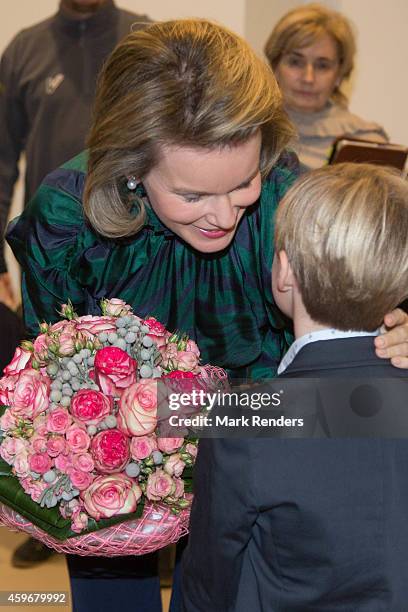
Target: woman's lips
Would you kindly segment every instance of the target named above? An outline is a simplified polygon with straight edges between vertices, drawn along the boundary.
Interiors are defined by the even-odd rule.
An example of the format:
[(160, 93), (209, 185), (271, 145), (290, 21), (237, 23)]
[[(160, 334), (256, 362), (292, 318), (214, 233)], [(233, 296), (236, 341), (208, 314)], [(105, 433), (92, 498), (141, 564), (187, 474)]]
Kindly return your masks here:
[(207, 238), (213, 239), (217, 239), (223, 237), (229, 233), (228, 231), (221, 230), (217, 229), (213, 230), (209, 230), (200, 228), (197, 228), (201, 234)]
[(297, 90), (296, 95), (299, 95), (307, 97), (315, 97), (317, 94), (315, 92), (303, 91), (298, 91)]

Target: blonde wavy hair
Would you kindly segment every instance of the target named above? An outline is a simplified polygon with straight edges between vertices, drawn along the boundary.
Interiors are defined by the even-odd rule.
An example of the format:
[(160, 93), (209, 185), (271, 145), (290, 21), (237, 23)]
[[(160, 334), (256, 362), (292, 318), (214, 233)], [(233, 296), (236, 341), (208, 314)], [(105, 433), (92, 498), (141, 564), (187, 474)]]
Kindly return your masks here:
[(298, 283), (307, 313), (317, 322), (343, 330), (374, 330), (380, 326), (385, 315), (408, 297), (408, 184), (393, 170), (377, 165), (344, 163), (321, 168), (304, 175), (287, 193), (279, 205), (276, 220), (275, 251), (285, 250)]
[(244, 40), (226, 28), (206, 20), (189, 19), (152, 24), (145, 30), (132, 33), (118, 45), (103, 68), (98, 85), (92, 125), (88, 141), (89, 151), (88, 171), (84, 195), (85, 214), (96, 231), (105, 236), (115, 238), (133, 235), (143, 226), (145, 218), (144, 204), (141, 198), (131, 201), (126, 185), (127, 177), (132, 175), (142, 180), (158, 161), (161, 146), (167, 144), (210, 149), (238, 144), (246, 141), (260, 129), (262, 137), (261, 172), (266, 176), (293, 135), (293, 128), (283, 108), (280, 91), (270, 67), (254, 53)]
[(336, 43), (340, 68), (339, 75), (339, 84), (334, 87), (331, 97), (334, 101), (347, 107), (347, 98), (340, 88), (343, 81), (349, 77), (353, 69), (356, 50), (355, 36), (350, 21), (340, 13), (318, 4), (312, 3), (295, 8), (284, 15), (275, 26), (266, 43), (264, 50), (271, 67), (275, 70), (283, 56), (295, 50), (312, 45), (323, 35), (328, 34)]

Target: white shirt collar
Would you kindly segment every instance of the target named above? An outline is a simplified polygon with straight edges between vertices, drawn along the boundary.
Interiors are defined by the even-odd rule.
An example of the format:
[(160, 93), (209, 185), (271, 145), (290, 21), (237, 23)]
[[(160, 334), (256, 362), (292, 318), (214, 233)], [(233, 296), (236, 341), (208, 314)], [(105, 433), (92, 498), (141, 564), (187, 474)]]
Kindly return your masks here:
[(277, 373), (279, 375), (284, 372), (291, 363), (302, 348), (307, 344), (319, 341), (326, 340), (350, 338), (354, 337), (375, 336), (380, 335), (380, 329), (375, 330), (374, 332), (362, 331), (342, 331), (332, 328), (328, 328), (322, 330), (311, 332), (302, 336), (295, 341), (284, 356), (278, 368)]

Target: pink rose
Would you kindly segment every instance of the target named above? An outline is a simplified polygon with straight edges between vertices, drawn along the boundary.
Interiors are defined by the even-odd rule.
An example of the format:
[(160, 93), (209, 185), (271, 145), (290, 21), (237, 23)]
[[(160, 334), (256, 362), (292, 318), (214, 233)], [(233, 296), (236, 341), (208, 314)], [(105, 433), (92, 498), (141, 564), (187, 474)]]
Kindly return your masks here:
[(173, 453), (177, 450), (182, 446), (184, 442), (184, 438), (173, 437), (175, 438), (158, 438), (158, 446), (159, 450), (165, 453), (169, 454)]
[(60, 357), (68, 357), (73, 355), (76, 351), (75, 346), (76, 342), (81, 340), (76, 331), (75, 324), (72, 320), (69, 326), (67, 325), (58, 338), (58, 353)]
[(87, 489), (91, 484), (94, 478), (89, 472), (85, 472), (78, 470), (73, 467), (69, 467), (66, 472), (69, 477), (71, 481), (72, 485), (80, 491)]
[(108, 415), (110, 414), (113, 408), (113, 402), (112, 398), (106, 396), (98, 391), (82, 389), (75, 393), (71, 400), (70, 409), (71, 414), (78, 420), (83, 422), (87, 425), (96, 425)]
[(13, 375), (11, 376), (6, 376), (0, 379), (0, 405), (7, 406), (11, 406), (13, 402), (14, 392), (15, 386), (18, 379), (20, 375)]
[[(61, 357), (67, 357), (72, 356), (75, 352), (75, 345), (76, 341), (81, 340), (81, 335), (77, 333), (76, 326), (76, 322), (73, 320), (62, 320), (54, 324), (49, 328), (48, 332), (52, 340), (52, 344), (55, 344), (58, 348), (58, 355)], [(57, 333), (57, 338), (53, 338)]]
[(146, 495), (149, 500), (156, 501), (163, 499), (171, 494), (174, 488), (173, 480), (170, 475), (166, 474), (163, 470), (157, 469), (156, 471), (149, 475), (147, 482), (146, 491)]
[(19, 417), (33, 419), (39, 414), (47, 409), (49, 404), (49, 399), (48, 397), (50, 385), (50, 381), (48, 377), (42, 375), (37, 371), (33, 369), (26, 369), (21, 371), (14, 390), (13, 405), (13, 413)]
[(162, 356), (163, 362), (163, 367), (167, 369), (175, 369), (177, 362), (177, 353), (178, 355), (177, 345), (174, 343), (170, 343), (159, 347)]
[(29, 461), (28, 458), (29, 456), (27, 451), (23, 450), (16, 455), (14, 460), (13, 467), (15, 474), (20, 478), (29, 476), (30, 471)]
[(100, 432), (93, 437), (91, 444), (90, 452), (95, 463), (95, 468), (102, 473), (107, 473), (120, 472), (126, 465), (130, 459), (129, 440), (125, 434), (117, 429), (112, 429)]
[(197, 375), (189, 371), (175, 370), (163, 375), (162, 378), (179, 380), (182, 379), (196, 379)]
[(63, 319), (65, 320), (60, 320), (48, 327), (47, 333), (51, 334), (50, 335), (54, 334), (59, 334), (63, 332), (67, 329), (72, 329), (75, 324), (73, 320), (67, 320)]
[(65, 437), (57, 435), (53, 435), (47, 440), (46, 445), (46, 449), (48, 454), (52, 457), (56, 457), (65, 451), (66, 447)]
[(92, 457), (89, 453), (83, 453), (81, 454), (77, 454), (73, 455), (72, 460), (72, 465), (76, 470), (80, 470), (84, 472), (92, 472), (95, 466), (94, 461)]
[(198, 450), (197, 446), (195, 444), (189, 443), (188, 443), (185, 448), (185, 451), (190, 454), (193, 458), (196, 458)]
[(52, 410), (48, 413), (47, 424), (47, 428), (49, 432), (62, 434), (66, 433), (72, 422), (71, 416), (66, 408), (61, 407), (57, 407)]
[(109, 316), (116, 317), (124, 316), (131, 312), (131, 306), (122, 300), (117, 298), (112, 298), (110, 299), (103, 300), (102, 306), (102, 310), (104, 314)]
[(77, 533), (81, 533), (85, 529), (87, 528), (88, 524), (88, 517), (86, 513), (85, 513), (80, 505), (78, 505), (73, 509), (71, 517), (71, 530)]
[(173, 481), (174, 489), (171, 496), (175, 499), (179, 499), (180, 498), (184, 495), (184, 481), (180, 478), (173, 478)]
[(186, 351), (178, 351), (177, 356), (177, 369), (185, 371), (193, 372), (196, 368), (198, 364), (199, 360), (198, 356), (194, 352)]
[(133, 459), (138, 460), (142, 460), (148, 457), (155, 450), (157, 450), (157, 443), (155, 435), (150, 435), (148, 436), (132, 437), (130, 444), (130, 452)]
[(52, 341), (51, 337), (44, 333), (38, 336), (34, 341), (33, 346), (34, 351), (33, 356), (36, 361), (41, 365), (45, 365), (45, 360), (48, 355), (48, 349)]
[(36, 434), (43, 436), (47, 436), (49, 432), (48, 433), (47, 425), (48, 415), (47, 413), (43, 413), (34, 418), (33, 422), (33, 426)]
[(180, 477), (184, 469), (186, 464), (181, 458), (180, 453), (175, 453), (166, 459), (163, 468), (166, 473), (172, 476)]
[(186, 347), (185, 351), (194, 353), (197, 357), (198, 359), (200, 356), (200, 352), (198, 347), (196, 343), (192, 340), (188, 340), (186, 346)]
[(84, 315), (86, 316), (79, 317), (76, 321), (76, 329), (88, 338), (91, 339), (100, 333), (105, 332), (107, 333), (116, 332), (115, 321), (113, 317), (109, 316), (100, 316)]
[(36, 502), (38, 502), (41, 496), (44, 491), (49, 485), (42, 480), (43, 479), (35, 480), (31, 477), (21, 478), (20, 482), (25, 492)]
[(66, 433), (66, 439), (68, 444), (69, 450), (75, 453), (81, 453), (86, 451), (89, 447), (91, 441), (89, 436), (85, 430), (81, 427), (73, 423), (69, 428)]
[(69, 469), (72, 465), (72, 460), (75, 455), (70, 455), (72, 454), (67, 455), (61, 454), (54, 459), (54, 464), (57, 469), (64, 473), (67, 473), (68, 467)]
[(113, 346), (101, 349), (96, 352), (94, 366), (95, 380), (100, 388), (105, 394), (119, 397), (125, 389), (136, 382), (137, 374), (137, 362), (121, 349)]
[(104, 518), (109, 518), (115, 515), (132, 513), (136, 510), (137, 504), (142, 494), (140, 487), (131, 479), (123, 474), (117, 473), (109, 476), (98, 476), (86, 491), (81, 494), (85, 508), (88, 514), (97, 520)]
[(171, 335), (166, 329), (163, 324), (158, 321), (153, 317), (149, 317), (143, 321), (143, 324), (150, 328), (147, 336), (151, 338), (158, 348), (165, 346), (168, 339)]
[(46, 453), (47, 451), (47, 438), (44, 436), (38, 435), (36, 432), (30, 439), (31, 446), (35, 453)]
[(22, 370), (25, 369), (31, 358), (32, 353), (19, 347), (17, 347), (14, 354), (12, 361), (4, 369), (4, 374), (7, 376), (16, 374)]
[(15, 456), (26, 449), (28, 445), (27, 441), (20, 438), (10, 437), (6, 437), (2, 442), (0, 446), (0, 455), (9, 465), (13, 464)]
[(29, 456), (29, 462), (30, 470), (39, 474), (43, 474), (51, 469), (52, 463), (51, 459), (48, 454), (44, 453), (37, 453)]
[(205, 390), (207, 387), (201, 376), (198, 372), (185, 371), (176, 369), (162, 375), (161, 380), (165, 379), (165, 385), (169, 392), (176, 393), (192, 393), (192, 391), (200, 392), (201, 390)]
[(148, 379), (144, 379), (139, 382), (132, 385), (124, 391), (119, 401), (119, 410), (117, 417), (118, 427), (129, 436), (139, 436), (148, 434), (153, 432), (156, 427), (157, 421), (157, 384), (154, 380)]
[(0, 419), (0, 428), (1, 430), (6, 432), (9, 430), (15, 429), (17, 425), (17, 421), (15, 417), (10, 409), (7, 409), (4, 413)]

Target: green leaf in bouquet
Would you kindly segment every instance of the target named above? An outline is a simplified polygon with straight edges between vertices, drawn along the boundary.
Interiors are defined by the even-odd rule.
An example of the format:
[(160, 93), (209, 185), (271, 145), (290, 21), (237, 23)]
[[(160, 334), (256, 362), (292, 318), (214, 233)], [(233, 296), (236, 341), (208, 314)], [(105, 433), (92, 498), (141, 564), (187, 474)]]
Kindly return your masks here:
[[(59, 511), (58, 507), (48, 508), (43, 508), (37, 503), (32, 500), (30, 496), (25, 493), (17, 478), (9, 475), (10, 476), (0, 476), (0, 502), (11, 508), (50, 535), (62, 541), (68, 538), (78, 536), (79, 534), (72, 531), (70, 527), (71, 521), (63, 518)], [(124, 515), (118, 515), (111, 518), (98, 521), (90, 519), (86, 530), (82, 531), (81, 535), (102, 529), (129, 520), (140, 518), (142, 515), (144, 507), (144, 501), (140, 501), (135, 512)]]
[(0, 457), (0, 476), (12, 476), (12, 467), (8, 464), (2, 459)]

